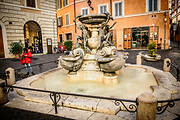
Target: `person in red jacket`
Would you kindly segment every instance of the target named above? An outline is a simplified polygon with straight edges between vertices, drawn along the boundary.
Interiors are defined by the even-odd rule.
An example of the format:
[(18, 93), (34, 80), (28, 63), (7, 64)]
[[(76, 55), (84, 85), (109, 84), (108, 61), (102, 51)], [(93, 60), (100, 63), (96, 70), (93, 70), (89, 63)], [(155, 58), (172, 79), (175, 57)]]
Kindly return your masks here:
[(23, 51), (22, 60), (21, 64), (24, 64), (26, 68), (26, 72), (27, 74), (25, 75), (29, 75), (29, 70), (30, 68), (30, 72), (34, 75), (31, 65), (31, 58), (32, 56), (30, 50), (28, 48), (24, 48)]

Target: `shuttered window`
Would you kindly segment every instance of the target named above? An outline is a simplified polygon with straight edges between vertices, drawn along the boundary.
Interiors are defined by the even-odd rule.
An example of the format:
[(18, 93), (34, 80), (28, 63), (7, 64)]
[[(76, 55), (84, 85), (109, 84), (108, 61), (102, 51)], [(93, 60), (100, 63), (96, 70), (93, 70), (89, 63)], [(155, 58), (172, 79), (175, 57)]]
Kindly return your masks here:
[(69, 25), (69, 14), (66, 14), (65, 17), (66, 25)]
[(68, 4), (68, 0), (63, 0), (63, 7), (67, 6)]
[(158, 11), (158, 0), (148, 0), (148, 11), (151, 12)]
[(107, 5), (100, 5), (99, 8), (99, 13), (102, 13), (100, 14), (107, 12), (108, 10), (107, 9)]
[(62, 17), (60, 17), (57, 19), (57, 23), (58, 27), (61, 27), (63, 25), (62, 22)]
[(59, 9), (62, 8), (62, 0), (58, 0), (57, 8)]
[(114, 10), (115, 13), (115, 17), (123, 16), (122, 15), (122, 2), (119, 2), (117, 3), (114, 4), (115, 9), (114, 7), (115, 11)]
[(87, 8), (82, 8), (81, 11), (81, 15), (88, 15), (89, 13), (89, 9)]

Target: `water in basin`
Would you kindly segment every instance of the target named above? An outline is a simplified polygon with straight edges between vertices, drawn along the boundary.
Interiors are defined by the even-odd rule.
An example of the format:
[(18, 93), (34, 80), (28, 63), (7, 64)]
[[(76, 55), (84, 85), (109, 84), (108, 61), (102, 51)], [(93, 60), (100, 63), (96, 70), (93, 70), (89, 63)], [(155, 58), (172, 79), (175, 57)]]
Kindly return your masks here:
[(49, 90), (62, 92), (75, 93), (88, 95), (92, 95), (110, 97), (116, 97), (130, 99), (134, 99), (140, 94), (143, 92), (148, 92), (152, 93), (153, 91), (150, 86), (154, 86), (158, 85), (151, 71), (147, 72), (145, 69), (136, 67), (128, 67), (121, 69), (118, 73), (119, 77), (118, 82), (119, 80), (119, 83), (114, 85), (106, 85), (102, 83), (98, 82), (81, 80), (82, 81), (70, 81), (66, 80), (67, 73), (68, 72), (62, 69), (62, 70), (55, 71), (44, 75), (39, 78), (31, 83), (31, 86), (35, 88), (40, 88), (45, 90)]

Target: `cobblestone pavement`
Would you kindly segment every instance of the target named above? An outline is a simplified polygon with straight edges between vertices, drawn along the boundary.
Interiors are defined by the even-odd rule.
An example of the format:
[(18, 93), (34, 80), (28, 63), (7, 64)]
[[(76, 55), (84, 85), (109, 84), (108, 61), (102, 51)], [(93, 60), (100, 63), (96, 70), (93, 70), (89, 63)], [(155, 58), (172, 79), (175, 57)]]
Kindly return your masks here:
[[(32, 64), (34, 73), (37, 74), (48, 70), (53, 68), (57, 67), (57, 63), (55, 62), (50, 62), (52, 61), (56, 61), (60, 55), (61, 54), (47, 54), (43, 55), (34, 55), (32, 58)], [(16, 109), (0, 107), (0, 112), (4, 114), (4, 115), (8, 114), (12, 114), (6, 119), (12, 120), (11, 119), (15, 120), (24, 119), (33, 119), (39, 120), (43, 119), (44, 120), (57, 119), (57, 118), (52, 116), (41, 114), (30, 112), (25, 111)], [(162, 70), (163, 68), (163, 59), (168, 58), (170, 58), (171, 59), (173, 64), (180, 67), (180, 50), (161, 50), (156, 52), (161, 55), (162, 59), (161, 61), (155, 62), (148, 62), (144, 60), (142, 60), (142, 64), (145, 65), (151, 66)], [(15, 69), (19, 69), (24, 67), (24, 66), (20, 64), (19, 59), (16, 59), (11, 58), (7, 59), (0, 59), (0, 78), (4, 78), (4, 71), (9, 67), (11, 67)], [(136, 62), (136, 56), (137, 56), (139, 52), (148, 52), (144, 50), (127, 50), (121, 52), (128, 52), (129, 54), (129, 56), (126, 62), (127, 63), (135, 64)], [(16, 76), (16, 80), (19, 80), (28, 76)], [(174, 75), (176, 75), (176, 71), (172, 66), (171, 73)], [(25, 69), (23, 69), (19, 71), (19, 72), (25, 75)], [(178, 109), (180, 105), (178, 101), (177, 106), (178, 106), (176, 109), (180, 110)], [(38, 65), (42, 63), (46, 63), (41, 65)], [(18, 116), (14, 115), (17, 114), (18, 114)], [(176, 116), (179, 116), (180, 117), (179, 114)], [(64, 119), (66, 118), (61, 118)], [(179, 118), (176, 119), (180, 119), (180, 118)], [(172, 111), (171, 112), (172, 114)]]
[[(33, 63), (31, 63), (33, 70), (33, 72), (36, 74), (40, 74), (38, 73), (44, 72), (53, 68), (57, 67), (57, 63), (53, 62), (50, 61), (56, 61), (60, 55), (61, 54), (46, 54), (44, 55), (36, 55), (32, 56), (31, 62)], [(20, 69), (18, 72), (19, 74), (20, 72), (20, 75), (16, 75), (16, 80), (19, 80), (26, 77), (29, 77), (24, 74), (26, 74), (25, 70), (24, 65), (21, 65), (20, 63), (20, 59), (16, 58), (11, 58), (7, 59), (0, 59), (0, 66), (1, 64), (0, 71), (0, 78), (3, 79), (4, 79), (5, 70), (9, 67), (16, 69)], [(43, 65), (38, 65), (41, 64)], [(24, 68), (22, 69), (20, 68)], [(42, 64), (43, 63), (45, 64)]]

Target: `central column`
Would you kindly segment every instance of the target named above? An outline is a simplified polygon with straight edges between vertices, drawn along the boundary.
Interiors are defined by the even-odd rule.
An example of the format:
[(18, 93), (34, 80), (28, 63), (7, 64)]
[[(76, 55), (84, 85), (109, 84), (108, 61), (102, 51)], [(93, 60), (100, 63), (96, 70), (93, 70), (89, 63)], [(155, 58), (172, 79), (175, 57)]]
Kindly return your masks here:
[(91, 50), (92, 48), (92, 50), (91, 54), (94, 55), (95, 55), (96, 51), (97, 48), (99, 44), (98, 37), (98, 30), (99, 26), (95, 25), (97, 26), (92, 26), (90, 27), (91, 33), (91, 38), (88, 39), (88, 45)]
[(84, 76), (83, 78), (84, 80), (99, 81), (103, 81), (103, 73), (101, 72), (97, 61), (96, 58), (95, 53), (96, 55), (97, 50), (96, 50), (99, 44), (98, 37), (98, 30), (99, 26), (97, 25), (92, 26), (90, 28), (91, 34), (91, 38), (88, 39), (88, 43), (87, 43), (89, 48), (91, 49), (91, 54), (86, 54), (84, 58), (84, 61), (82, 67), (82, 74), (83, 72), (82, 76)]

